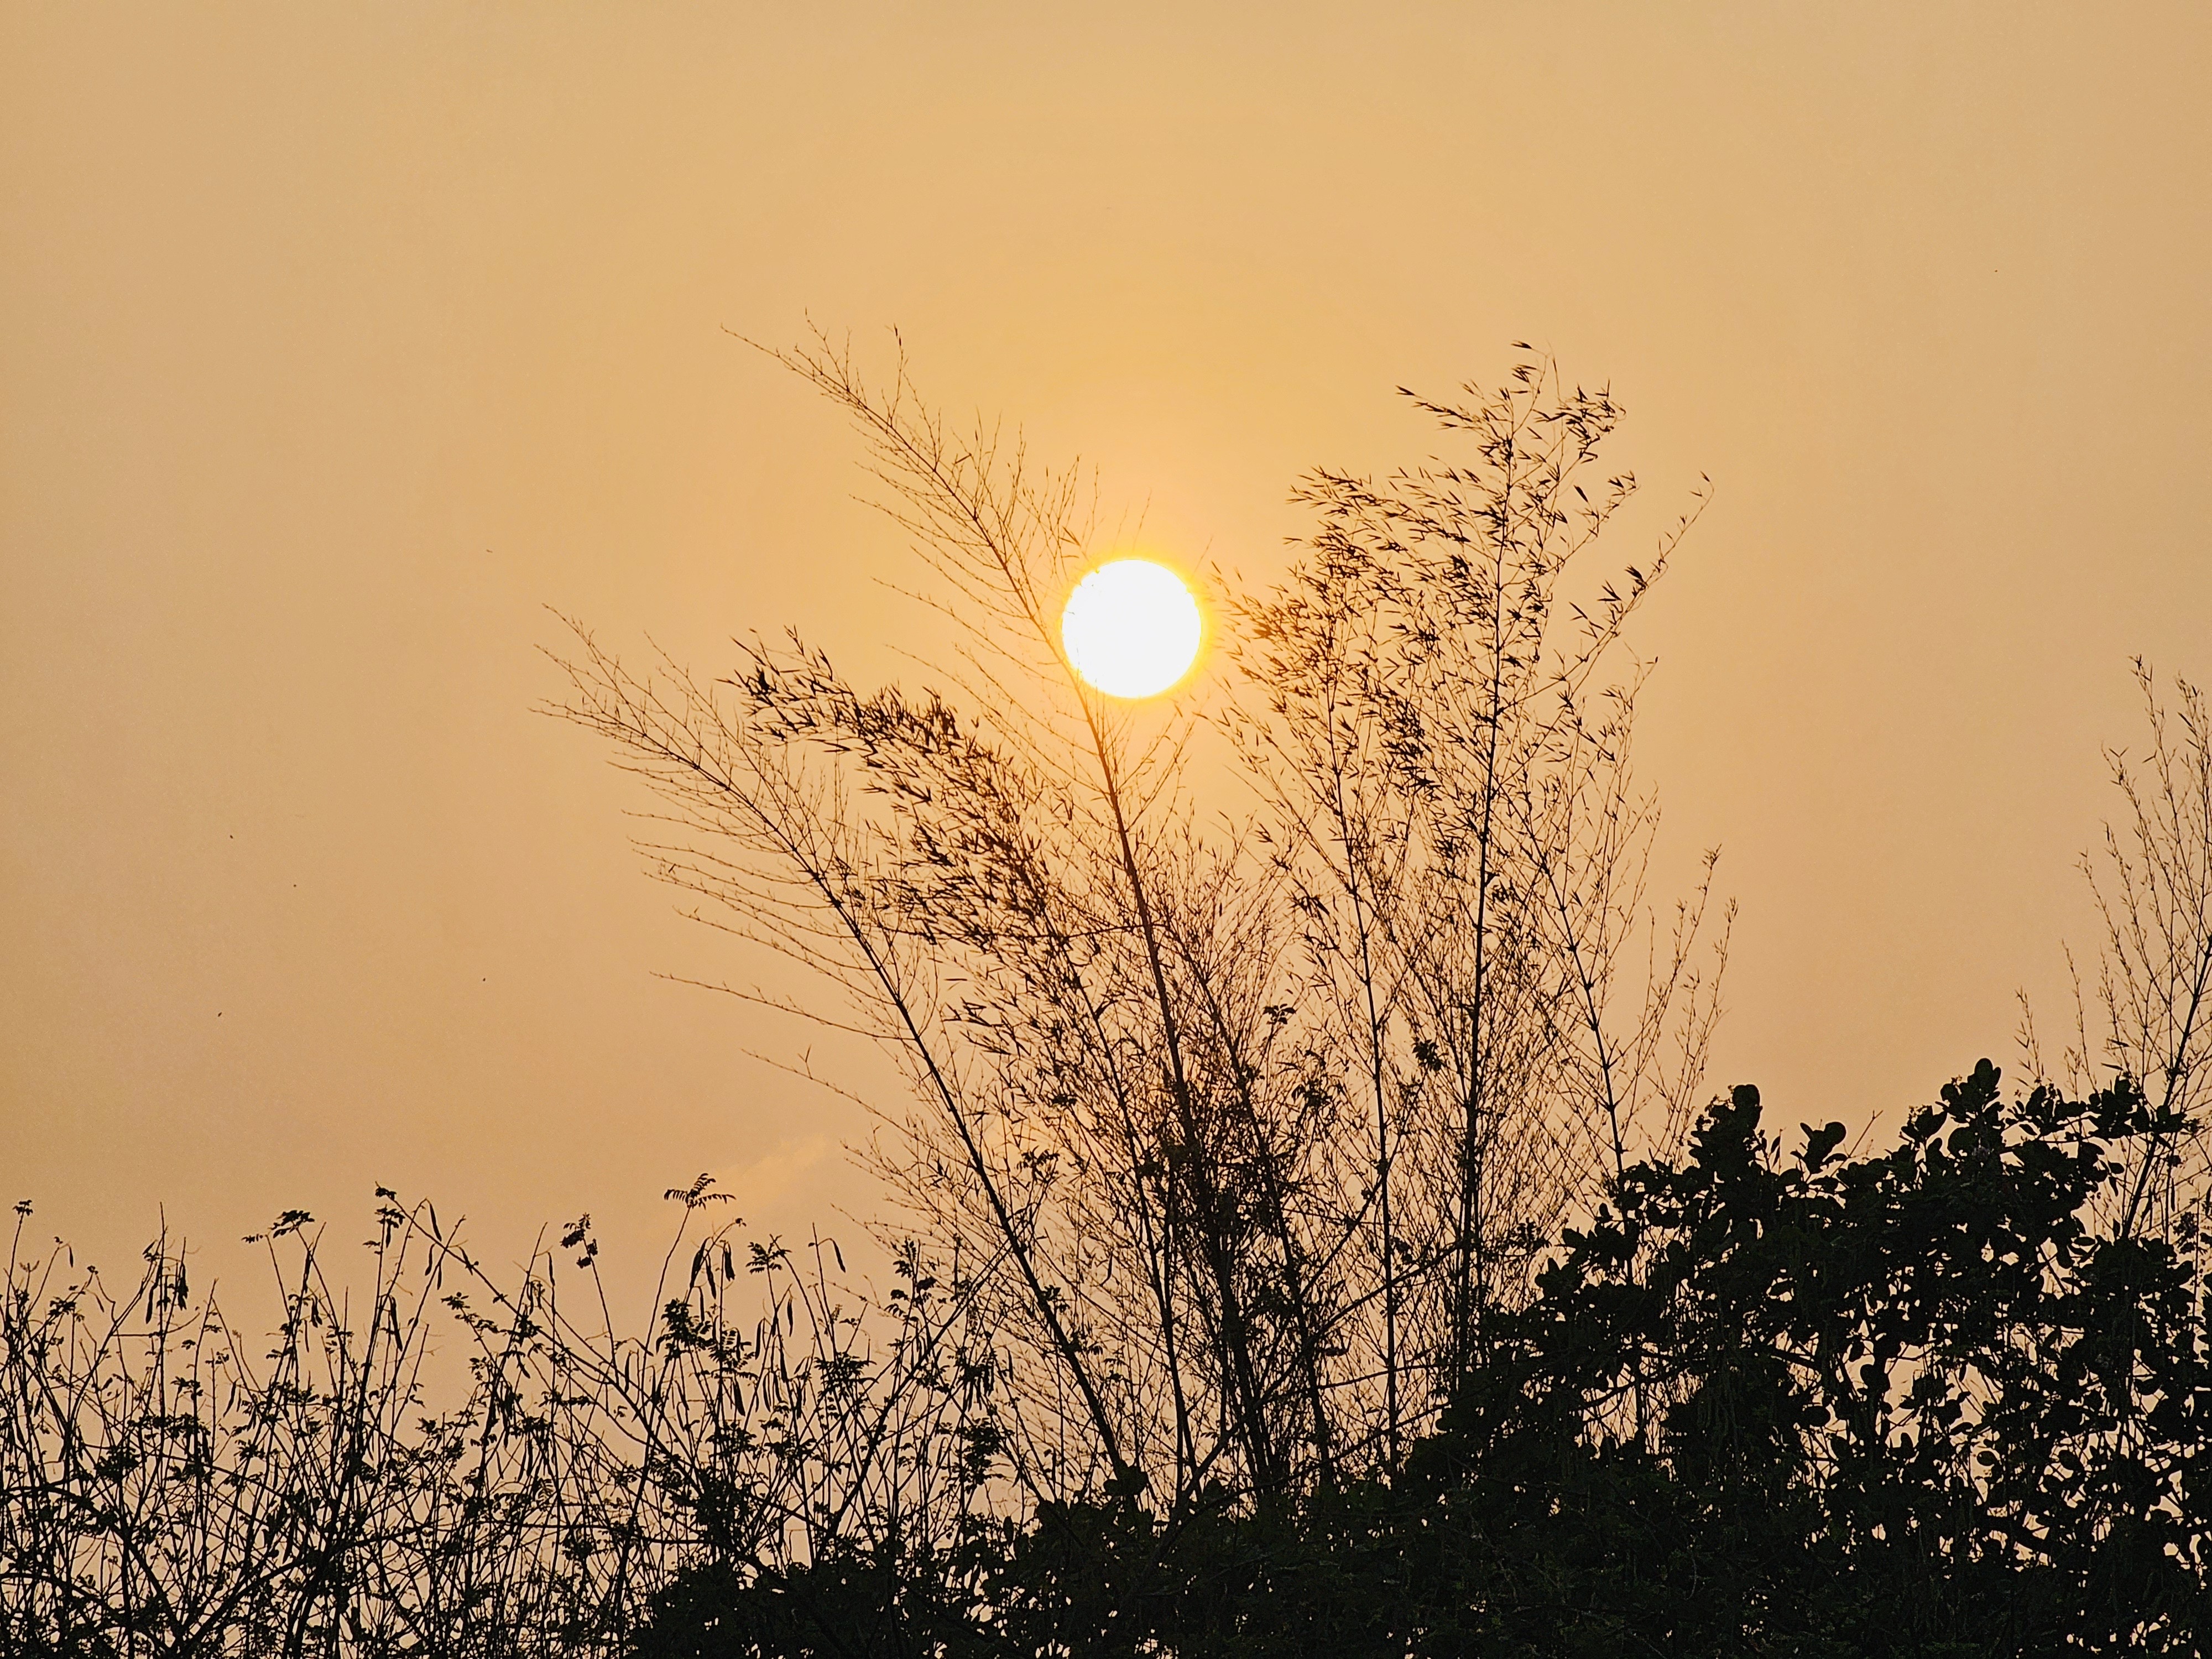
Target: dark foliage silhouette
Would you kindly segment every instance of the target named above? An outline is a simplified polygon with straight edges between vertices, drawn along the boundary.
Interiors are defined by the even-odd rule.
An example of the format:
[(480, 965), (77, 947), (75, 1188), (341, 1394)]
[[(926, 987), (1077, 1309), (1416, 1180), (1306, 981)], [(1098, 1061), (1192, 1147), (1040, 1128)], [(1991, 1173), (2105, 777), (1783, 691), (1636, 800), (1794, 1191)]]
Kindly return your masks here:
[[(1074, 474), (1043, 472), (993, 428), (963, 434), (821, 341), (779, 359), (848, 414), (965, 643), (937, 693), (855, 687), (814, 647), (751, 641), (727, 679), (629, 667), (577, 628), (558, 714), (605, 737), (659, 800), (641, 845), (700, 919), (773, 951), (799, 978), (715, 988), (876, 1040), (905, 1070), (866, 1152), (894, 1200), (876, 1231), (884, 1287), (849, 1274), (837, 1243), (745, 1237), (707, 1178), (668, 1192), (681, 1221), (643, 1320), (619, 1328), (585, 1216), (502, 1282), (431, 1210), (382, 1191), (360, 1291), (298, 1211), (265, 1234), (280, 1294), (273, 1344), (187, 1285), (185, 1250), (163, 1237), (122, 1293), (17, 1225), (0, 1316), (0, 1650), (43, 1656), (926, 1656), (2194, 1653), (2205, 1609), (2208, 1358), (2201, 1249), (2212, 1103), (2212, 722), (2193, 687), (2164, 706), (2145, 667), (2148, 752), (2110, 757), (2128, 812), (2092, 871), (2105, 939), (2056, 1067), (2023, 1018), (2027, 1083), (2008, 1095), (1985, 1060), (1875, 1153), (1843, 1156), (1835, 1124), (1782, 1146), (1747, 1087), (1699, 1110), (1732, 911), (1711, 908), (1713, 861), (1671, 906), (1649, 891), (1658, 807), (1632, 774), (1632, 621), (1698, 508), (1608, 578), (1587, 568), (1635, 484), (1600, 465), (1620, 409), (1529, 353), (1499, 387), (1418, 404), (1447, 453), (1378, 479), (1317, 471), (1297, 489), (1316, 527), (1271, 591), (1209, 577), (1224, 633), (1209, 694), (1135, 712), (1085, 689), (1060, 653), (1053, 612), (1067, 580), (1105, 550)], [(1202, 799), (1199, 778), (1234, 780), (1236, 811)]]
[(2169, 1127), (2128, 1081), (2077, 1103), (2044, 1085), (2008, 1101), (1987, 1060), (1911, 1120), (1891, 1152), (1838, 1160), (1839, 1125), (1806, 1130), (1793, 1158), (1761, 1131), (1759, 1091), (1741, 1086), (1699, 1125), (1685, 1157), (1631, 1166), (1593, 1222), (1568, 1232), (1528, 1304), (1498, 1315), (1436, 1431), (1413, 1444), (1400, 1477), (1315, 1491), (1292, 1508), (1219, 1508), (1165, 1527), (1125, 1501), (1056, 1510), (899, 1586), (842, 1557), (781, 1577), (690, 1575), (663, 1594), (640, 1652), (659, 1656), (769, 1653), (1616, 1654), (2042, 1655), (2087, 1650), (2194, 1654), (2209, 1608), (2203, 1564), (2212, 1537), (2204, 1417), (2212, 1398), (2197, 1240), (2099, 1234), (2093, 1220)]

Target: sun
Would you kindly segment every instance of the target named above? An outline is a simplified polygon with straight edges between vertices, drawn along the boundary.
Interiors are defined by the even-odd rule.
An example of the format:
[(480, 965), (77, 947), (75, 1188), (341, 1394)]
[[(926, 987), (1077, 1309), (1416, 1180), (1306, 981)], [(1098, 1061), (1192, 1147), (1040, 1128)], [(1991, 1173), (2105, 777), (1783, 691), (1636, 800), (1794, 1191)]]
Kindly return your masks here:
[(1179, 576), (1164, 566), (1146, 559), (1127, 558), (1103, 563), (1082, 579), (1069, 595), (1061, 618), (1062, 640), (1069, 661), (1084, 681), (1109, 696), (1139, 700), (1164, 692), (1183, 678), (1195, 659), (1202, 637), (1202, 617), (1195, 597)]

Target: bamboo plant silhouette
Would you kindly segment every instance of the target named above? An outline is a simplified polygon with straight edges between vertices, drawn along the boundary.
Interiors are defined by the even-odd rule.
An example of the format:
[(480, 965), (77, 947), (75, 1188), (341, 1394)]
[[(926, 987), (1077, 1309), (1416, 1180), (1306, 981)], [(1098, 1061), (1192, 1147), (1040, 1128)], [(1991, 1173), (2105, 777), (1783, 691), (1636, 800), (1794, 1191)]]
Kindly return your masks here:
[[(1484, 1310), (1525, 1297), (1534, 1243), (1638, 1140), (1678, 1137), (1699, 1084), (1727, 933), (1700, 959), (1711, 872), (1664, 930), (1644, 908), (1656, 803), (1632, 784), (1627, 743), (1641, 665), (1618, 678), (1606, 665), (1696, 510), (1666, 535), (1649, 562), (1573, 604), (1560, 578), (1634, 489), (1626, 475), (1584, 484), (1620, 410), (1531, 355), (1500, 391), (1419, 406), (1473, 455), (1374, 482), (1322, 471), (1300, 491), (1322, 526), (1285, 587), (1227, 599), (1222, 695), (1177, 700), (1142, 727), (1072, 672), (1054, 629), (1054, 601), (1097, 550), (1079, 474), (1043, 471), (994, 429), (957, 434), (916, 398), (902, 358), (885, 391), (865, 384), (848, 352), (823, 341), (775, 356), (849, 414), (867, 443), (885, 509), (909, 535), (964, 638), (946, 696), (854, 689), (817, 648), (752, 641), (735, 676), (704, 684), (672, 663), (635, 673), (579, 628), (566, 715), (611, 738), (664, 802), (647, 846), (657, 874), (710, 902), (694, 913), (782, 953), (846, 993), (838, 1015), (788, 994), (721, 988), (882, 1039), (907, 1066), (914, 1101), (884, 1118), (872, 1154), (932, 1249), (975, 1263), (969, 1291), (1008, 1335), (1009, 1468), (1036, 1498), (1115, 1490), (1179, 1513), (1212, 1494), (1270, 1498), (1394, 1461), (1477, 1354)], [(1194, 743), (1220, 740), (1258, 805), (1222, 832), (1200, 818), (1186, 773)], [(1638, 929), (1652, 939), (1642, 986), (1623, 986)]]

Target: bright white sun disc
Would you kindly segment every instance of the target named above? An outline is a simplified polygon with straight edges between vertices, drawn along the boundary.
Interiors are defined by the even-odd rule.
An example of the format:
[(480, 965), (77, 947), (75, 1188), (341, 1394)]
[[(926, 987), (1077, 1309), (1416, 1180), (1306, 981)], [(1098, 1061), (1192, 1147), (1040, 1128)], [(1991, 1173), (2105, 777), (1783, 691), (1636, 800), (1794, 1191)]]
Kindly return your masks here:
[(1105, 563), (1086, 575), (1071, 592), (1061, 618), (1062, 639), (1070, 662), (1085, 682), (1109, 696), (1127, 699), (1149, 697), (1170, 689), (1188, 672), (1199, 653), (1203, 623), (1195, 597), (1176, 574), (1158, 563), (1141, 559), (1121, 559)]

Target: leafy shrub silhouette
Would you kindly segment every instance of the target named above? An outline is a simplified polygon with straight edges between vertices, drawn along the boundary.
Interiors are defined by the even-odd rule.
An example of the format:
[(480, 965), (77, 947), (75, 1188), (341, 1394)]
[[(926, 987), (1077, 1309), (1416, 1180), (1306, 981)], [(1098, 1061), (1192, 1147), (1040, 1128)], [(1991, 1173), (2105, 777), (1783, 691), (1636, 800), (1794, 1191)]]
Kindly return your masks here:
[(2194, 1654), (2208, 1609), (2203, 1561), (2212, 1537), (2203, 1419), (2212, 1396), (2197, 1239), (2101, 1234), (2093, 1218), (2127, 1184), (2160, 1116), (2128, 1080), (2078, 1103), (2045, 1085), (2008, 1101), (1988, 1060), (1911, 1118), (1894, 1151), (1839, 1160), (1840, 1125), (1806, 1130), (1793, 1158), (1761, 1131), (1759, 1091), (1741, 1086), (1700, 1124), (1684, 1157), (1632, 1165), (1590, 1224), (1567, 1232), (1528, 1306), (1499, 1313), (1436, 1431), (1413, 1444), (1401, 1477), (1316, 1490), (1292, 1506), (1212, 1507), (1168, 1528), (1125, 1501), (1040, 1512), (1023, 1532), (952, 1562), (868, 1578), (846, 1560), (811, 1568), (806, 1582), (689, 1575), (659, 1597), (640, 1654), (1544, 1654), (2040, 1655), (2082, 1650)]

